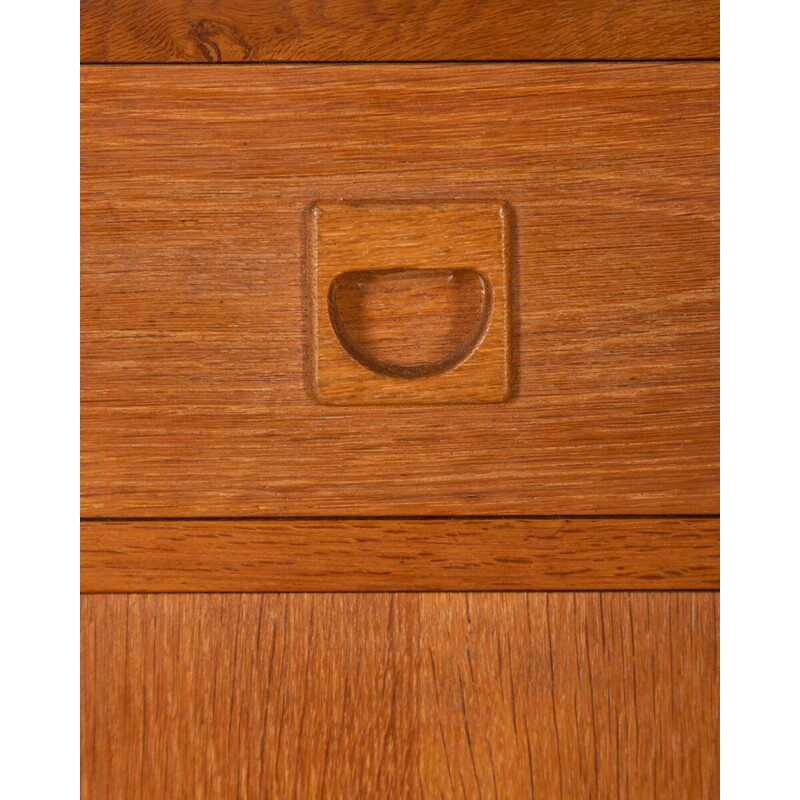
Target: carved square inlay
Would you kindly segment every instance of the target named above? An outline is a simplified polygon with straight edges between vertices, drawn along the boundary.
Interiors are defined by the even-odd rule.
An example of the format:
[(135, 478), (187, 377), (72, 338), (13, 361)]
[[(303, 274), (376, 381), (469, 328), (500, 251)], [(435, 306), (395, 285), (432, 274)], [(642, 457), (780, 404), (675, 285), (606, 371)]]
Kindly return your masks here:
[(510, 342), (511, 216), (508, 205), (498, 201), (332, 201), (313, 204), (308, 219), (308, 251), (311, 287), (312, 357), (315, 391), (320, 402), (335, 405), (490, 403), (505, 401), (511, 392)]

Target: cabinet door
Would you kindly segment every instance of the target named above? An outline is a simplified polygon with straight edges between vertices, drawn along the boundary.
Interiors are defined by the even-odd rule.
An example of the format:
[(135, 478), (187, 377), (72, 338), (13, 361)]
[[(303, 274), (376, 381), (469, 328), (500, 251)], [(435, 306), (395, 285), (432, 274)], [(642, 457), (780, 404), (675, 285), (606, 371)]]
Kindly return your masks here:
[(85, 595), (83, 599), (83, 796), (119, 798), (182, 797), (202, 798), (321, 797), (419, 798), (432, 797), (706, 798), (718, 796), (718, 595), (713, 592), (174, 594)]

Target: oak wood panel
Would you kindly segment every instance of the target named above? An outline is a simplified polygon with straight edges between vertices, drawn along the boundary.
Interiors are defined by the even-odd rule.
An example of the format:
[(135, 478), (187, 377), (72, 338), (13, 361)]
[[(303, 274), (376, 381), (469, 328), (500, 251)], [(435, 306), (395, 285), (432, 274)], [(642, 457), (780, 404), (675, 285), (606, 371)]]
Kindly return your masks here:
[(127, 800), (158, 797), (230, 798), (296, 797), (445, 798), (606, 798), (707, 800), (718, 796), (718, 621), (716, 593), (315, 594), (89, 595), (82, 596), (82, 797)]
[[(82, 266), (83, 508), (84, 517), (542, 514), (718, 514), (718, 64), (600, 65), (522, 65), (428, 65), (192, 67), (83, 67), (83, 181)], [(314, 200), (351, 199), (503, 199), (515, 214), (515, 387), (511, 401), (493, 406), (338, 408), (315, 403), (309, 379), (308, 295), (304, 283), (304, 216)]]
[(715, 594), (614, 593), (594, 594), (513, 593), (423, 596), (420, 652), (429, 657), (429, 680), (423, 679), (421, 724), (429, 733), (421, 750), (423, 797), (510, 798), (714, 798), (719, 796), (718, 620)]
[(81, 530), (81, 591), (86, 592), (486, 590), (681, 589), (717, 589), (719, 585), (719, 521), (714, 519), (618, 519), (610, 520), (468, 519), (297, 520), (131, 521), (82, 522)]
[(81, 0), (81, 60), (88, 62), (410, 61), (486, 60), (653, 59), (719, 58), (719, 0), (443, 0), (329, 0), (323, 4), (313, 0), (286, 0), (280, 3), (252, 0)]

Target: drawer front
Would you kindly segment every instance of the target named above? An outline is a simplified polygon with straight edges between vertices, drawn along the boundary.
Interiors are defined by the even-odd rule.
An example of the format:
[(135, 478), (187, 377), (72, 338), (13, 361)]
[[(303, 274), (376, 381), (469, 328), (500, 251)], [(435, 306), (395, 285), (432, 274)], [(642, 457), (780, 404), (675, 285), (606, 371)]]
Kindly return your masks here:
[[(83, 513), (86, 517), (337, 515), (604, 514), (716, 514), (718, 503), (718, 64), (404, 65), (200, 67), (88, 66), (82, 72), (83, 221), (82, 225)], [(509, 318), (511, 386), (503, 401), (327, 405), (314, 390), (314, 332), (319, 309), (312, 302), (309, 209), (338, 200), (502, 203), (511, 216)], [(356, 234), (380, 242), (385, 229), (369, 225)]]
[(81, 0), (81, 61), (86, 62), (144, 62), (397, 61), (578, 60), (711, 59), (719, 57), (719, 0), (480, 0), (330, 0), (322, 5), (316, 0), (288, 0), (266, 3), (262, 0)]

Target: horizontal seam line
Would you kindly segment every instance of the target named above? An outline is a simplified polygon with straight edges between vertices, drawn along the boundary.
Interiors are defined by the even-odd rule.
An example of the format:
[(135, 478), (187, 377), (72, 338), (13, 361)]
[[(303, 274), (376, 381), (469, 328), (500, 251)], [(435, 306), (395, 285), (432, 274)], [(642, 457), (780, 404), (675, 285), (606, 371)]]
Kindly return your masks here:
[(629, 59), (497, 59), (475, 60), (370, 60), (317, 61), (309, 60), (279, 61), (250, 61), (246, 62), (232, 61), (207, 62), (181, 61), (172, 62), (166, 61), (111, 61), (107, 62), (97, 61), (80, 62), (80, 66), (202, 66), (209, 67), (225, 65), (232, 66), (294, 65), (303, 66), (392, 65), (442, 65), (455, 64), (459, 65), (482, 64), (634, 64), (720, 63), (720, 57), (679, 58)]
[(479, 520), (492, 521), (515, 520), (625, 520), (694, 519), (719, 520), (720, 514), (575, 514), (553, 515), (512, 515), (363, 515), (307, 516), (194, 516), (175, 517), (165, 516), (141, 517), (80, 517), (81, 522), (206, 522), (303, 521), (314, 521), (321, 522), (342, 520), (347, 521), (418, 521)]
[(548, 589), (523, 588), (481, 589), (416, 589), (412, 590), (400, 589), (332, 589), (272, 590), (252, 589), (228, 590), (208, 590), (188, 588), (164, 590), (141, 589), (137, 590), (124, 589), (80, 590), (80, 596), (125, 595), (187, 595), (192, 594), (215, 595), (231, 595), (254, 594), (264, 595), (311, 594), (433, 594), (554, 594), (558, 593), (583, 594), (668, 594), (684, 594), (717, 593), (721, 592), (717, 583), (713, 588), (700, 584), (696, 587), (675, 589), (656, 587), (641, 587), (630, 589), (623, 588), (577, 589), (564, 588)]

